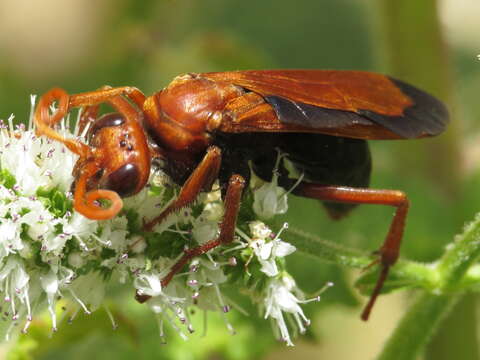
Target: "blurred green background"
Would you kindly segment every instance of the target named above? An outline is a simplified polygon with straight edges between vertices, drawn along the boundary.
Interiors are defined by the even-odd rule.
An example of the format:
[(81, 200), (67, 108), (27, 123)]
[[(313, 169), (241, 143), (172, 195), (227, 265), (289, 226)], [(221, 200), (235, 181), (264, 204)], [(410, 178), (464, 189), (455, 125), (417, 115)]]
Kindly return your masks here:
[[(442, 249), (480, 208), (480, 100), (479, 22), (480, 4), (479, 0), (407, 0), (403, 1), (319, 0), (274, 1), (192, 0), (41, 0), (0, 0), (0, 119), (15, 113), (17, 121), (28, 119), (30, 94), (40, 94), (54, 86), (61, 86), (71, 93), (92, 90), (104, 85), (135, 85), (148, 94), (159, 90), (181, 73), (249, 69), (291, 68), (356, 69), (387, 73), (425, 89), (447, 102), (452, 112), (452, 123), (447, 133), (438, 138), (411, 142), (371, 142), (374, 161), (372, 187), (406, 190), (412, 202), (401, 256), (420, 261), (433, 261), (442, 253)], [(308, 306), (308, 315), (313, 321), (308, 333), (296, 339), (296, 348), (288, 348), (274, 340), (269, 324), (256, 316), (256, 310), (250, 306), (251, 317), (230, 313), (229, 318), (238, 332), (234, 337), (229, 334), (220, 318), (209, 321), (208, 337), (198, 333), (187, 343), (170, 333), (167, 345), (160, 345), (157, 325), (147, 308), (136, 303), (119, 289), (111, 289), (112, 309), (121, 327), (113, 332), (105, 313), (101, 310), (89, 317), (81, 316), (71, 325), (63, 324), (58, 333), (51, 337), (48, 320), (37, 322), (28, 336), (2, 348), (3, 354), (18, 359), (82, 359), (89, 357), (108, 359), (285, 359), (295, 356), (328, 359), (372, 359), (409, 304), (412, 294), (402, 292), (381, 297), (368, 324), (359, 320), (361, 306), (366, 300), (351, 287), (358, 273), (291, 255), (289, 267), (306, 293), (315, 291), (327, 281), (334, 281), (337, 285), (324, 294), (322, 302)], [(369, 251), (376, 249), (383, 240), (393, 213), (393, 209), (380, 206), (361, 206), (342, 222), (331, 223), (317, 201), (292, 199), (287, 219), (292, 225), (327, 239)], [(479, 359), (476, 319), (477, 300), (468, 296), (456, 308), (425, 354), (425, 359)]]

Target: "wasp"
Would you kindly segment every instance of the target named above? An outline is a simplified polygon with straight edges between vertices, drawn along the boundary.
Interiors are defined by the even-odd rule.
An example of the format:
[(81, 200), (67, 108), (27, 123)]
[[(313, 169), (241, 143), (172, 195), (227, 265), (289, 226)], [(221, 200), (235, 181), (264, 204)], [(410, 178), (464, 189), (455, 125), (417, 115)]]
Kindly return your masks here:
[[(74, 209), (90, 219), (110, 219), (122, 209), (122, 198), (138, 193), (147, 183), (153, 159), (161, 158), (163, 171), (182, 187), (177, 198), (157, 216), (144, 224), (144, 230), (149, 231), (169, 215), (193, 202), (202, 191), (209, 191), (217, 178), (221, 187), (225, 209), (218, 237), (200, 246), (187, 250), (162, 281), (163, 287), (193, 258), (232, 241), (243, 192), (250, 182), (251, 170), (264, 181), (271, 181), (279, 149), (298, 172), (304, 175), (301, 181), (293, 178), (283, 162), (278, 169), (278, 184), (296, 195), (320, 200), (333, 220), (340, 218), (358, 204), (377, 204), (393, 206), (396, 210), (388, 232), (375, 261), (381, 268), (378, 280), (361, 317), (367, 320), (391, 267), (397, 261), (409, 205), (405, 192), (394, 190), (370, 189), (371, 158), (367, 140), (413, 139), (434, 136), (442, 132), (448, 123), (448, 111), (441, 101), (414, 86), (381, 74), (357, 71), (315, 70), (252, 70), (178, 75), (166, 88), (148, 97), (135, 87), (105, 87), (95, 91), (69, 95), (63, 89), (55, 88), (43, 95), (36, 109), (35, 120), (37, 133), (61, 142), (79, 157), (74, 169)], [(55, 125), (74, 107), (84, 107), (80, 121), (82, 127), (89, 125), (86, 142), (65, 138), (55, 130)], [(103, 103), (109, 103), (117, 112), (98, 116), (98, 106)], [(110, 200), (110, 207), (98, 205), (100, 199)], [(49, 109), (54, 101), (58, 109), (52, 114)]]

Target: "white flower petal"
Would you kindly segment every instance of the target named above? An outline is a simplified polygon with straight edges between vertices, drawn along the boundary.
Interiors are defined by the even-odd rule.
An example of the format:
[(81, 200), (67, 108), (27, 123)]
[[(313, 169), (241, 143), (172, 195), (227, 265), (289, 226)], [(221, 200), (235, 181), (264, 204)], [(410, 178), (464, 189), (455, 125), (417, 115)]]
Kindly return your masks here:
[(278, 275), (279, 272), (275, 260), (272, 259), (268, 261), (262, 260), (260, 259), (259, 261), (261, 265), (262, 265), (260, 270), (268, 276), (271, 277)]
[(284, 214), (288, 210), (287, 197), (283, 188), (277, 186), (275, 178), (271, 183), (266, 183), (257, 189), (253, 191), (254, 197), (253, 209), (255, 214), (264, 219), (268, 219), (278, 214)]
[(272, 254), (273, 244), (273, 242), (268, 242), (268, 243), (257, 241), (256, 242), (256, 249), (258, 249), (258, 251), (256, 251), (257, 256), (262, 260), (266, 260), (269, 259)]
[(158, 296), (162, 294), (162, 288), (160, 280), (160, 277), (158, 273), (151, 273), (149, 274), (145, 273), (139, 275), (136, 279), (135, 277), (134, 284), (135, 288), (139, 290), (143, 294), (148, 295), (153, 297)]
[(58, 278), (54, 272), (50, 270), (49, 272), (41, 276), (40, 275), (40, 279), (42, 287), (47, 294), (47, 295), (52, 296), (56, 294), (58, 292), (59, 284)]
[(259, 221), (252, 221), (254, 222), (250, 222), (249, 227), (253, 239), (259, 239), (264, 240), (268, 238), (269, 238), (272, 233), (272, 232), (263, 222)]
[(303, 322), (308, 323), (310, 322), (305, 316), (299, 304), (303, 302), (292, 291), (301, 294), (301, 291), (297, 288), (293, 279), (288, 276), (283, 276), (280, 278), (272, 278), (268, 284), (266, 290), (266, 295), (264, 300), (265, 318), (273, 318), (276, 322), (282, 338), (290, 347), (294, 344), (291, 341), (288, 328), (286, 325), (283, 313), (291, 314), (295, 320), (295, 325), (300, 332), (305, 332), (305, 327)]
[(280, 240), (276, 240), (272, 243), (274, 243), (273, 251), (272, 252), (274, 257), (284, 257), (296, 251), (296, 247), (286, 242)]

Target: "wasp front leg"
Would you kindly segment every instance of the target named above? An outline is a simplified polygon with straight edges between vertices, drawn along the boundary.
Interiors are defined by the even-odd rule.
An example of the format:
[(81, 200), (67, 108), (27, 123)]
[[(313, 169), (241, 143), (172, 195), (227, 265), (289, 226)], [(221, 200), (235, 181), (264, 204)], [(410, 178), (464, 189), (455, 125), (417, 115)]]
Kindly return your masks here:
[[(167, 286), (175, 275), (188, 263), (194, 258), (203, 254), (221, 245), (230, 243), (233, 241), (237, 219), (241, 201), (242, 193), (245, 186), (245, 181), (243, 177), (239, 175), (234, 175), (230, 177), (224, 203), (224, 207), (225, 209), (222, 221), (220, 225), (220, 231), (218, 237), (207, 242), (202, 245), (184, 251), (184, 255), (171, 267), (170, 271), (161, 281), (162, 288), (163, 287)], [(151, 297), (137, 293), (136, 299), (142, 303), (146, 301)]]
[(145, 231), (151, 231), (154, 226), (162, 222), (171, 214), (192, 203), (197, 198), (201, 191), (209, 190), (218, 177), (221, 163), (221, 149), (215, 146), (211, 146), (207, 150), (206, 154), (200, 163), (193, 172), (182, 187), (178, 196), (173, 203), (163, 210), (161, 214), (144, 224), (143, 229)]

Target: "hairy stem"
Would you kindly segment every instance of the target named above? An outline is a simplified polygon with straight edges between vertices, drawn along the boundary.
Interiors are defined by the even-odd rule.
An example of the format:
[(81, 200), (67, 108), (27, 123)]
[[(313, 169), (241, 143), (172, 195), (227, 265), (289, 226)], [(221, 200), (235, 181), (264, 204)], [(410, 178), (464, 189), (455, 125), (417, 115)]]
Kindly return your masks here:
[[(437, 280), (435, 288), (430, 292), (421, 295), (407, 313), (388, 341), (378, 359), (385, 360), (393, 359), (398, 360), (415, 359), (423, 350), (443, 318), (448, 314), (454, 304), (461, 298), (461, 294), (453, 293), (462, 285), (469, 269), (480, 256), (480, 215), (477, 215), (474, 221), (465, 227), (464, 232), (455, 238), (454, 242), (449, 246), (435, 268)], [(471, 272), (469, 276), (471, 281), (471, 276), (476, 272)]]
[[(289, 227), (288, 232), (288, 240), (295, 245), (298, 251), (306, 256), (313, 257), (322, 261), (336, 264), (352, 268), (364, 269), (376, 259), (374, 254), (369, 256), (358, 250), (339, 245), (336, 243), (322, 239), (316, 236), (295, 228)], [(395, 277), (397, 282), (414, 286), (431, 289), (435, 286), (436, 277), (431, 265), (400, 259), (391, 270), (391, 277)], [(376, 277), (374, 275), (371, 285), (375, 283)], [(271, 228), (279, 228), (278, 223)]]

